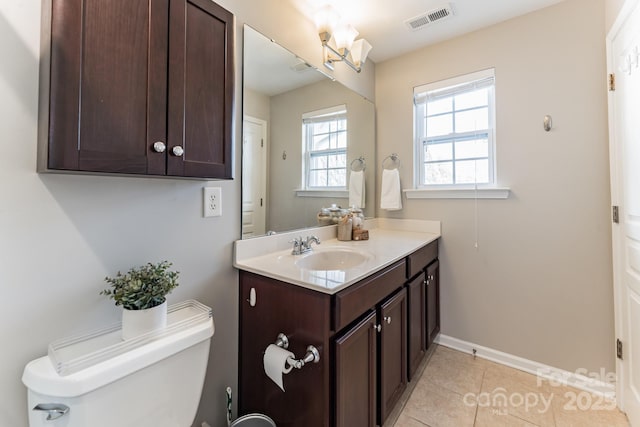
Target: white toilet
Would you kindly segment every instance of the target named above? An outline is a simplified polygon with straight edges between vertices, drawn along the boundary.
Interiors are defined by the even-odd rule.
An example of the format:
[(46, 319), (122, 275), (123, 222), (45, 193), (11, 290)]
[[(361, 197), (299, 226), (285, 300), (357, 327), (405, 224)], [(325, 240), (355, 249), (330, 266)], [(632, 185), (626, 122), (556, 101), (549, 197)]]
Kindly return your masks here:
[(201, 396), (214, 327), (210, 308), (192, 300), (170, 307), (167, 327), (164, 333), (121, 341), (119, 328), (115, 328), (68, 340), (57, 347), (52, 344), (48, 355), (32, 361), (25, 368), (22, 379), (28, 389), (29, 427), (188, 427), (193, 423)]

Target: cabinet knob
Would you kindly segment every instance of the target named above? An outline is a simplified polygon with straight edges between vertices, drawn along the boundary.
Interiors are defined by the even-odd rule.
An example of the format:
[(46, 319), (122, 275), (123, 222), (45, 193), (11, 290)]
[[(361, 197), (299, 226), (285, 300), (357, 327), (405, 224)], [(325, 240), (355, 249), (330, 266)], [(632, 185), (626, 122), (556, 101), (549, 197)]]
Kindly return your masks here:
[(374, 323), (373, 327), (375, 331), (376, 330), (378, 332), (382, 331), (381, 330), (381, 325), (375, 325)]
[(430, 282), (426, 279), (422, 281), (424, 282), (423, 283), (424, 285), (428, 285), (429, 283)]
[(172, 149), (172, 154), (179, 157), (180, 155), (181, 157), (184, 153), (184, 149), (180, 146), (174, 146)]
[(166, 149), (166, 145), (164, 142), (158, 141), (152, 145), (154, 151), (158, 153), (163, 153)]
[(392, 319), (391, 316), (387, 316), (389, 317), (384, 317), (384, 321), (388, 322), (387, 323), (387, 324), (391, 324)]

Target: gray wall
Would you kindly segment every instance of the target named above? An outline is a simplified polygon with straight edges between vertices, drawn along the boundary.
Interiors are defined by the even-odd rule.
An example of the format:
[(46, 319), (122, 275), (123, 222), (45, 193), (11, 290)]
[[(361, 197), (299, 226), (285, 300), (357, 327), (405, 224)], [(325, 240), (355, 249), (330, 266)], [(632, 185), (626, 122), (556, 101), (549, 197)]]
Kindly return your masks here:
[[(397, 151), (403, 161), (401, 176), (404, 188), (412, 186), (412, 87), (489, 67), (496, 68), (498, 184), (512, 188), (509, 200), (478, 200), (479, 249), (475, 250), (474, 200), (405, 200), (405, 209), (398, 213), (378, 212), (379, 216), (442, 220), (442, 333), (569, 371), (581, 369), (614, 371), (614, 319), (613, 314), (605, 45), (605, 0), (569, 0), (545, 9), (376, 65), (377, 146), (378, 159)], [(542, 121), (545, 113), (553, 116), (554, 128), (549, 134), (543, 130)]]
[[(240, 143), (241, 116), (242, 24), (246, 22), (320, 66), (321, 50), (313, 24), (282, 0), (218, 1), (236, 15), (236, 88), (235, 180), (211, 183), (222, 188), (223, 217), (202, 219), (202, 181), (94, 176), (46, 175), (36, 173), (36, 144), (40, 18), (40, 0), (25, 0), (17, 2), (0, 2), (0, 49), (8, 59), (0, 63), (0, 120), (2, 156), (0, 162), (0, 285), (2, 300), (0, 304), (0, 341), (2, 345), (0, 363), (0, 426), (27, 426), (26, 390), (20, 380), (24, 365), (30, 360), (45, 355), (49, 342), (60, 337), (113, 323), (119, 319), (120, 310), (98, 292), (105, 287), (104, 277), (146, 262), (169, 259), (181, 273), (181, 284), (168, 299), (172, 303), (193, 297), (212, 307), (216, 326), (202, 403), (196, 422), (207, 420), (213, 427), (225, 424), (224, 392), (226, 385), (237, 386), (237, 275), (231, 264), (233, 241), (240, 238)], [(350, 85), (373, 98), (374, 64), (368, 63), (360, 77), (349, 71), (337, 70)]]
[(270, 97), (252, 89), (245, 88), (243, 94), (244, 98), (243, 103), (244, 108), (243, 113), (245, 116), (249, 116), (267, 121), (268, 123), (270, 116)]

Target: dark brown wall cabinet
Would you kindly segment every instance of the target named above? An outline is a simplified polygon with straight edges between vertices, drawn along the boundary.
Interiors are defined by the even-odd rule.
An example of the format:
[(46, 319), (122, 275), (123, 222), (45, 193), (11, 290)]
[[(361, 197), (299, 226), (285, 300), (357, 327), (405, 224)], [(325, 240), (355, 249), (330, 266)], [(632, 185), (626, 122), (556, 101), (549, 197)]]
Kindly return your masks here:
[[(383, 424), (407, 387), (408, 376), (422, 360), (429, 341), (438, 333), (439, 315), (437, 299), (428, 300), (430, 289), (427, 280), (432, 274), (437, 285), (437, 240), (411, 255), (332, 295), (307, 289), (245, 271), (240, 271), (240, 344), (238, 408), (240, 415), (255, 412), (268, 414), (279, 427), (371, 427)], [(308, 345), (314, 345), (320, 352), (320, 363), (307, 365), (284, 376), (284, 393), (264, 373), (263, 358), (266, 347), (275, 342), (279, 333), (287, 334), (290, 344), (289, 351), (302, 358)], [(255, 293), (256, 304), (252, 306), (249, 302), (252, 288)]]
[(49, 0), (44, 7), (43, 44), (47, 69), (42, 73), (41, 94), (40, 170), (98, 172), (206, 178), (231, 178), (233, 97), (234, 91), (234, 18), (231, 13), (209, 0)]

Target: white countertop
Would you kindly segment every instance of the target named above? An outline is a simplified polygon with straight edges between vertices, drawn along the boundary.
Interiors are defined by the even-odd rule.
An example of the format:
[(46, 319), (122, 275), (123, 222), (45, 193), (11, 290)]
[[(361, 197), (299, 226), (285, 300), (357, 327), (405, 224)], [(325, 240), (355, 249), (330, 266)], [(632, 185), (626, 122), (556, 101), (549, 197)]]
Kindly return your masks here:
[[(236, 268), (329, 294), (333, 294), (357, 282), (403, 258), (440, 237), (440, 223), (436, 221), (394, 220), (382, 219), (367, 221), (365, 228), (369, 229), (369, 241), (338, 241), (335, 236), (336, 227), (323, 227), (239, 241), (236, 242), (234, 264)], [(312, 254), (336, 249), (351, 250), (365, 254), (367, 259), (359, 265), (343, 270), (308, 270), (296, 266), (294, 262)], [(292, 255), (289, 240), (297, 236), (318, 235), (321, 240), (320, 246), (313, 245), (313, 251), (302, 255)]]

